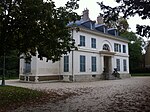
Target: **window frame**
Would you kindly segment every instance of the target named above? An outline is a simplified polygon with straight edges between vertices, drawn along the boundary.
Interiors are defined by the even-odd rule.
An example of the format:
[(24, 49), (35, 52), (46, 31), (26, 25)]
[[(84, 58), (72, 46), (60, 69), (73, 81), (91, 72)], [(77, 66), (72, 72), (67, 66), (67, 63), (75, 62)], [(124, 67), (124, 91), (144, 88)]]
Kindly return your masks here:
[(121, 54), (121, 44), (115, 43), (114, 44), (114, 51), (116, 52), (120, 52)]
[(81, 35), (80, 36), (80, 46), (85, 46), (85, 36)]
[(80, 72), (86, 72), (86, 57), (84, 55), (80, 55)]
[(127, 71), (127, 60), (125, 59), (123, 59), (123, 71)]
[(92, 56), (91, 59), (91, 69), (92, 67), (91, 71), (93, 72), (96, 72), (97, 70), (97, 60), (96, 56)]
[(116, 65), (117, 71), (120, 71), (120, 59), (116, 59)]
[(96, 48), (96, 38), (91, 38), (91, 48)]
[(64, 56), (64, 70), (62, 71), (66, 72), (69, 72), (69, 56), (67, 55), (68, 56)]
[(123, 53), (126, 53), (126, 45), (123, 45)]

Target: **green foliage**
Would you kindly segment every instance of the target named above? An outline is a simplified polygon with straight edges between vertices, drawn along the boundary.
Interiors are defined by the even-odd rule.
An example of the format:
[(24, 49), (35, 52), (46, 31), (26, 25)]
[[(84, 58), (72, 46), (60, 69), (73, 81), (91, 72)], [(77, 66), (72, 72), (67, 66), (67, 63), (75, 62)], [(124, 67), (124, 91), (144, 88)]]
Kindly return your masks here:
[[(120, 3), (120, 5), (115, 7), (111, 7), (103, 4), (103, 2), (99, 3), (98, 1), (98, 3), (100, 7), (103, 12), (102, 14), (104, 18), (106, 23), (108, 23), (110, 21), (117, 21), (119, 19), (119, 15), (122, 14), (123, 14), (123, 18), (127, 18), (131, 16), (135, 16), (137, 13), (141, 18), (142, 19), (150, 19), (149, 9), (150, 5), (150, 1), (148, 0), (116, 0), (117, 3)], [(144, 36), (148, 38), (150, 37), (150, 26), (148, 25), (143, 26), (139, 25), (137, 25), (137, 34), (138, 34), (142, 36)]]
[[(77, 5), (78, 0), (71, 0), (67, 2), (66, 6), (57, 8), (55, 7), (55, 3), (51, 0), (46, 0), (45, 2), (42, 0), (0, 0), (0, 57), (5, 57), (5, 55), (14, 50), (18, 53), (17, 54), (18, 58), (21, 54), (23, 54), (27, 57), (35, 56), (38, 51), (38, 53), (39, 58), (47, 57), (47, 60), (52, 60), (53, 62), (57, 61), (61, 58), (62, 54), (66, 54), (72, 50), (75, 46), (75, 41), (71, 38), (70, 31), (71, 33), (71, 28), (67, 27), (67, 24), (72, 21), (74, 21), (81, 18), (79, 17), (77, 13), (73, 11), (79, 7), (78, 3)], [(5, 64), (3, 64), (3, 70), (5, 70)], [(2, 82), (4, 82), (4, 73), (3, 75)], [(11, 63), (6, 63), (9, 64)]]
[(127, 20), (122, 17), (119, 18), (119, 19), (115, 21), (111, 20), (106, 23), (106, 25), (110, 28), (117, 28), (117, 29), (119, 32), (119, 34), (123, 33), (129, 29), (129, 25), (127, 21)]
[[(5, 77), (7, 77), (7, 79), (12, 78), (17, 78), (19, 74), (19, 59), (17, 55), (17, 52), (14, 50), (12, 50), (12, 51), (6, 54), (6, 60), (5, 73)], [(3, 71), (3, 57), (1, 57), (0, 60), (0, 77), (3, 73), (2, 74)]]
[(55, 7), (55, 3), (51, 0), (46, 1), (48, 2), (43, 2), (43, 0), (1, 0), (0, 3), (0, 10), (1, 8), (0, 19), (0, 36), (0, 56), (2, 56), (4, 52), (7, 52), (7, 50), (17, 50), (18, 52), (18, 57), (20, 54), (24, 54), (27, 56), (36, 55), (36, 54), (38, 50), (39, 58), (45, 57), (49, 60), (55, 61), (59, 60), (62, 55), (62, 54), (66, 54), (71, 51), (72, 48), (75, 48), (74, 44), (75, 44), (74, 40), (70, 37), (70, 29), (66, 26), (70, 21), (74, 21), (80, 18), (73, 10), (78, 8), (77, 0), (72, 0), (68, 2), (67, 2), (66, 6), (57, 8)]

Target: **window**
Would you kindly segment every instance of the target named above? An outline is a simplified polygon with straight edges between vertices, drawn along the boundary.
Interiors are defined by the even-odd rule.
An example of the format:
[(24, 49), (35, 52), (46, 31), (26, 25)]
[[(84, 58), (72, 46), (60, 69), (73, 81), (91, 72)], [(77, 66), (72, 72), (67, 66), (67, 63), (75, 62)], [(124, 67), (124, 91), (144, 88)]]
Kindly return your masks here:
[(110, 51), (110, 48), (108, 44), (104, 44), (103, 46), (103, 50)]
[(114, 51), (117, 52), (121, 52), (121, 45), (116, 43), (114, 43)]
[(64, 72), (69, 72), (69, 56), (64, 56)]
[(85, 46), (85, 36), (80, 35), (80, 46)]
[(86, 65), (85, 60), (85, 56), (81, 55), (80, 56), (80, 72), (85, 72), (86, 67), (85, 63)]
[(91, 46), (92, 48), (96, 48), (96, 39), (95, 38), (91, 38)]
[(91, 60), (92, 72), (96, 72), (96, 57), (91, 57)]
[(126, 71), (127, 71), (127, 63), (125, 59), (123, 61), (123, 70)]
[(126, 53), (126, 45), (123, 45), (123, 53)]
[(117, 71), (120, 71), (120, 59), (116, 59), (116, 63)]
[(27, 73), (31, 73), (31, 60), (25, 60), (24, 67), (24, 71), (22, 71), (26, 74)]

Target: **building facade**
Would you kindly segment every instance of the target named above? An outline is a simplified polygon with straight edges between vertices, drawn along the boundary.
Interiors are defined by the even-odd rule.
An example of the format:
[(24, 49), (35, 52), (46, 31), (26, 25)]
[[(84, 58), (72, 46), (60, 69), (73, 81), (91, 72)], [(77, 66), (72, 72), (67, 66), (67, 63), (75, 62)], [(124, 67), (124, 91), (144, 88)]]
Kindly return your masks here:
[[(75, 21), (76, 27), (80, 28), (77, 32), (75, 27), (73, 27), (72, 36), (72, 37), (75, 41), (75, 45), (77, 46), (78, 50), (74, 50), (66, 55), (63, 55), (60, 61), (53, 63), (50, 61), (46, 62), (46, 59), (41, 60), (37, 57), (39, 56), (32, 57), (31, 61), (30, 63), (26, 63), (24, 59), (20, 59), (20, 80), (29, 81), (36, 81), (34, 82), (49, 80), (54, 80), (75, 81), (89, 81), (105, 79), (114, 79), (112, 72), (113, 74), (115, 67), (120, 75), (120, 78), (125, 78), (130, 77), (129, 70), (129, 63), (128, 44), (128, 40), (118, 36), (118, 34), (117, 30), (113, 28), (109, 29), (102, 23), (102, 18), (100, 17), (97, 18), (97, 24), (96, 22), (89, 19), (88, 13), (88, 9), (87, 9), (83, 11), (83, 18), (79, 21)], [(71, 23), (67, 26), (72, 26), (73, 23)]]

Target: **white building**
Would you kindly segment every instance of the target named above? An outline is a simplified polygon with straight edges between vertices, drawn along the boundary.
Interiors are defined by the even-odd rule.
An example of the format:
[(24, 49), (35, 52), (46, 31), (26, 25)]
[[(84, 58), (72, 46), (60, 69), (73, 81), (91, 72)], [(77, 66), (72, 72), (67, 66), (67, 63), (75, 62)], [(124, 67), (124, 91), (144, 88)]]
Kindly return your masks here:
[[(61, 60), (57, 62), (53, 63), (51, 61), (47, 62), (46, 63), (46, 59), (42, 60), (41, 60), (36, 56), (37, 57), (32, 57), (31, 62), (32, 63), (25, 63), (25, 60), (23, 59), (20, 60), (20, 80), (29, 81), (36, 81), (54, 80), (75, 81), (87, 81), (105, 79), (114, 79), (114, 76), (112, 74), (114, 70), (114, 68), (117, 68), (119, 74), (120, 73), (120, 78), (130, 77), (129, 70), (129, 65), (128, 44), (128, 40), (118, 36), (118, 33), (116, 29), (107, 29), (107, 27), (103, 24), (102, 23), (102, 18), (100, 17), (97, 18), (97, 23), (94, 21), (89, 20), (88, 11), (87, 9), (83, 11), (83, 18), (79, 21), (76, 22), (76, 24), (79, 28), (80, 30), (79, 31), (73, 30), (72, 35), (73, 39), (75, 39), (76, 45), (79, 49), (73, 51), (67, 55), (62, 56)], [(71, 22), (70, 25), (71, 27)]]

